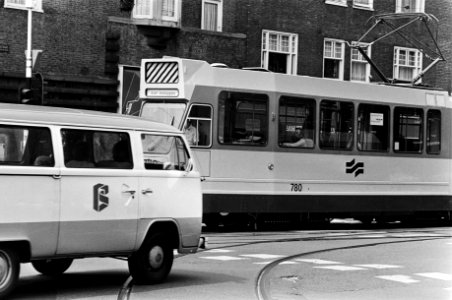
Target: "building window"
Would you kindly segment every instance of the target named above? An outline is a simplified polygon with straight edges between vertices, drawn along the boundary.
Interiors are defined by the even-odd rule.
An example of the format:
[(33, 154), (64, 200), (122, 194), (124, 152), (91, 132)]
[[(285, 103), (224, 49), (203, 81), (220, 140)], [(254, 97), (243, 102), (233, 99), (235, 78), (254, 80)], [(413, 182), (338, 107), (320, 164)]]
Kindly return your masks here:
[(344, 45), (345, 45), (344, 41), (338, 40), (329, 39), (325, 39), (324, 44), (324, 54), (323, 77), (326, 78), (333, 78), (343, 80), (344, 66)]
[(423, 143), (423, 110), (421, 109), (404, 107), (396, 107), (394, 111), (394, 151), (399, 152), (422, 153)]
[(424, 12), (425, 2), (425, 0), (396, 0), (396, 13), (415, 13)]
[(338, 5), (343, 6), (347, 6), (347, 0), (326, 0), (325, 3), (328, 4)]
[(279, 118), (279, 144), (281, 147), (314, 148), (315, 119), (315, 112), (316, 102), (312, 99), (299, 98), (284, 96), (280, 97)]
[(422, 52), (416, 49), (398, 47), (394, 47), (394, 68), (393, 75), (394, 79), (406, 81), (410, 81), (416, 77), (420, 73), (422, 69)]
[(373, 151), (382, 152), (388, 151), (389, 145), (389, 137), (390, 123), (389, 125), (390, 111), (389, 106), (376, 105), (364, 104), (360, 104), (358, 110), (358, 130), (357, 143), (359, 151)]
[(263, 94), (258, 94), (231, 92), (221, 92), (219, 98), (219, 110), (218, 139), (220, 144), (257, 146), (262, 146), (267, 144), (268, 134), (268, 96)]
[(373, 0), (353, 0), (353, 7), (358, 8), (373, 9)]
[(204, 0), (202, 3), (202, 24), (201, 28), (205, 30), (216, 31), (222, 31), (223, 8), (223, 4), (222, 0)]
[[(351, 48), (351, 71), (350, 79), (351, 81), (368, 82), (370, 81), (370, 65), (360, 52), (355, 48)], [(371, 46), (367, 44), (360, 44), (364, 50), (367, 56), (371, 57)]]
[(21, 9), (26, 10), (31, 6), (33, 7), (32, 11), (39, 12), (43, 12), (42, 7), (42, 0), (5, 0), (4, 5), (5, 8)]
[(177, 21), (178, 15), (178, 4), (179, 0), (135, 0), (135, 5), (132, 14), (133, 19), (134, 18), (159, 19), (169, 21)]
[(261, 67), (274, 72), (295, 75), (297, 74), (297, 64), (298, 42), (298, 34), (279, 32), (264, 30), (262, 36), (262, 48)]
[(322, 100), (320, 106), (320, 148), (331, 150), (351, 150), (353, 145), (354, 117), (354, 107), (353, 103), (349, 102)]

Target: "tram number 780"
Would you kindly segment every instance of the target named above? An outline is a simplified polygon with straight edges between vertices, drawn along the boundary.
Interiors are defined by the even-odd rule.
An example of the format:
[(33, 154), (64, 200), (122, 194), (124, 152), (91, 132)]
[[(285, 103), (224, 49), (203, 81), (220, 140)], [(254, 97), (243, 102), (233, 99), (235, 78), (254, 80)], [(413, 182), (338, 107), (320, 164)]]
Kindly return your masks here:
[(289, 184), (291, 185), (291, 191), (296, 192), (300, 192), (304, 189), (303, 188), (302, 184), (293, 183)]

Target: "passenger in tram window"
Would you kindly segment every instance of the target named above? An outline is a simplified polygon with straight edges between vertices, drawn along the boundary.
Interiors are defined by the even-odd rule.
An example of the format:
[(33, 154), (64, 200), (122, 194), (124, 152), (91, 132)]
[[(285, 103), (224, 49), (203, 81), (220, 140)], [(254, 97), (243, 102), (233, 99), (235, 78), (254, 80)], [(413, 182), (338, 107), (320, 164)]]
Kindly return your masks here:
[(303, 126), (299, 126), (295, 128), (295, 133), (291, 137), (289, 142), (286, 142), (282, 143), (282, 146), (291, 147), (297, 147), (308, 148), (313, 147), (313, 140), (311, 139), (304, 138), (303, 131)]
[(187, 120), (187, 121), (184, 132), (188, 141), (190, 145), (197, 145), (198, 143), (198, 138), (199, 136), (197, 128), (194, 125), (192, 120)]

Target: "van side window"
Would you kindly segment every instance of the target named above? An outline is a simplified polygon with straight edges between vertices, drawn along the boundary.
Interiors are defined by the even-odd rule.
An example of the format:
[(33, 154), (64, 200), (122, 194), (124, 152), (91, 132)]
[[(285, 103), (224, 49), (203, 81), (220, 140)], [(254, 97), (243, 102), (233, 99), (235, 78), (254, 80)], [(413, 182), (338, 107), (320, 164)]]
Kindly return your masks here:
[(0, 128), (0, 164), (3, 165), (30, 166), (39, 166), (50, 167), (54, 166), (54, 161), (53, 150), (50, 131), (48, 128), (34, 127), (10, 126), (1, 125)]
[(98, 168), (121, 169), (129, 169), (133, 168), (133, 163), (130, 144), (130, 139), (128, 133), (81, 130), (67, 129), (62, 130), (64, 156), (65, 166), (69, 168)]
[(142, 142), (144, 158), (144, 165), (146, 169), (161, 170), (176, 170), (185, 171), (186, 169), (189, 158), (188, 152), (181, 138), (174, 136), (157, 135), (147, 134), (142, 134)]
[(394, 108), (394, 151), (399, 152), (418, 153), (422, 153), (423, 145), (423, 110), (419, 108), (399, 107)]

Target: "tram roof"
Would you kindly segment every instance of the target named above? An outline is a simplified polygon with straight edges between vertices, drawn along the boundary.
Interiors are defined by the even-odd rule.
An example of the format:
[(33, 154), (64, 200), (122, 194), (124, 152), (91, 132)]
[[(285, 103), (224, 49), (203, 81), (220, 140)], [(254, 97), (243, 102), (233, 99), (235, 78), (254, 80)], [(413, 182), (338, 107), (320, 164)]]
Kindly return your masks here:
[(306, 76), (291, 75), (269, 72), (260, 72), (248, 70), (214, 67), (203, 61), (181, 59), (185, 72), (185, 95), (189, 100), (196, 87), (201, 86), (223, 89), (237, 90), (260, 93), (271, 93), (305, 97), (336, 99), (355, 99), (365, 101), (388, 103), (398, 103), (409, 105), (452, 107), (452, 103), (446, 91), (373, 83), (362, 83)]
[(140, 130), (149, 130), (161, 132), (170, 132), (174, 133), (179, 132), (175, 127), (150, 121), (140, 117), (127, 116), (118, 114), (94, 111), (56, 107), (32, 105), (16, 104), (0, 103), (0, 121), (30, 123), (28, 124), (75, 126), (104, 128), (115, 129)]

